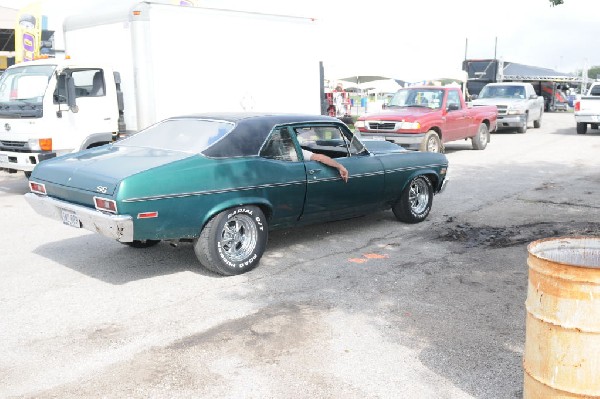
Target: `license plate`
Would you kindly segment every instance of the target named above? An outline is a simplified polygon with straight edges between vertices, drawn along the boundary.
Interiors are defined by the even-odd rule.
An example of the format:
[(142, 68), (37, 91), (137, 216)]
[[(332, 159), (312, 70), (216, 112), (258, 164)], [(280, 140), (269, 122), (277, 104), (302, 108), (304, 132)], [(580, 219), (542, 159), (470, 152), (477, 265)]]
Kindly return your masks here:
[(385, 136), (371, 136), (370, 138), (373, 140), (385, 141)]
[(8, 163), (8, 155), (0, 154), (0, 162), (7, 163)]
[(77, 228), (81, 228), (81, 224), (79, 219), (76, 214), (73, 213), (62, 209), (61, 214), (63, 223), (69, 226)]

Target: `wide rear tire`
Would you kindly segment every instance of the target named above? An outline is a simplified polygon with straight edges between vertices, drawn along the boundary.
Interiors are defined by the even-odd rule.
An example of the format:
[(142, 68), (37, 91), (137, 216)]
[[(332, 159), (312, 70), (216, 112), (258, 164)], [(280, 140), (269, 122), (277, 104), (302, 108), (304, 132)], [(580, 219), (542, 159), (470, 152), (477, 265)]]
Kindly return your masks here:
[(586, 134), (587, 132), (587, 123), (577, 123), (576, 128), (577, 134)]
[(255, 206), (241, 206), (223, 211), (211, 219), (202, 230), (199, 237), (194, 242), (194, 251), (201, 264), (206, 268), (216, 273), (227, 276), (242, 274), (251, 270), (257, 266), (264, 252), (268, 237), (268, 228), (265, 216), (261, 209)]
[(425, 176), (421, 175), (413, 178), (402, 193), (398, 201), (393, 205), (392, 210), (397, 219), (406, 223), (419, 223), (426, 219), (431, 209), (433, 197), (433, 189), (430, 180)]

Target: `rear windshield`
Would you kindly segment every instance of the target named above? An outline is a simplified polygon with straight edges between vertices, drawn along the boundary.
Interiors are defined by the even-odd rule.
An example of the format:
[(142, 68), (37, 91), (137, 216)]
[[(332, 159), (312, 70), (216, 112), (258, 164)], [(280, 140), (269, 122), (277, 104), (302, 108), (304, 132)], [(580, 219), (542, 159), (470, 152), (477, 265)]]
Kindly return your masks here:
[(147, 128), (130, 137), (116, 143), (119, 146), (152, 148), (192, 153), (199, 153), (205, 150), (221, 140), (234, 128), (235, 124), (231, 122), (209, 120), (189, 119), (172, 119), (157, 123)]

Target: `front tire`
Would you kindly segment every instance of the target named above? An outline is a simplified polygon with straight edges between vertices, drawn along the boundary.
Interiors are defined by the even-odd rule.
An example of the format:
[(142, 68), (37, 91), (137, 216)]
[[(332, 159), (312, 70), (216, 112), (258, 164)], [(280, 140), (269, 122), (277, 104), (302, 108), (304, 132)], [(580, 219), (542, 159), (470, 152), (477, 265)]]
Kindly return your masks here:
[(489, 142), (490, 136), (489, 129), (485, 123), (481, 123), (478, 130), (477, 134), (472, 138), (472, 145), (473, 149), (478, 150), (484, 150)]
[(227, 276), (242, 274), (255, 268), (263, 255), (268, 237), (268, 230), (265, 216), (261, 209), (255, 206), (241, 206), (223, 211), (210, 220), (202, 230), (199, 237), (194, 242), (194, 251), (201, 264), (206, 268), (216, 273)]
[(578, 122), (576, 126), (577, 135), (578, 134), (586, 134), (587, 132), (587, 123), (580, 123)]
[(442, 153), (443, 149), (440, 137), (438, 135), (434, 130), (429, 130), (425, 135), (419, 147), (419, 151), (426, 152), (433, 152)]
[(406, 223), (419, 223), (426, 219), (431, 209), (433, 197), (433, 189), (430, 180), (425, 176), (420, 175), (412, 179), (401, 195), (400, 199), (393, 205), (392, 210), (397, 219)]
[(530, 116), (526, 115), (526, 119), (524, 124), (525, 125), (518, 127), (517, 132), (522, 134), (525, 133), (526, 133), (528, 126), (528, 121), (529, 117)]

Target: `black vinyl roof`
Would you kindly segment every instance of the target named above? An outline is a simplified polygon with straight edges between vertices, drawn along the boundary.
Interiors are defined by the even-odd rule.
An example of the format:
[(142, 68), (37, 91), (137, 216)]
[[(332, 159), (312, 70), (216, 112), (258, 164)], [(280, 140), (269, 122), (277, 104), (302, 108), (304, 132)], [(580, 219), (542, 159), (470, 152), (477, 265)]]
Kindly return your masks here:
[(206, 156), (217, 158), (246, 156), (258, 154), (261, 147), (271, 131), (276, 126), (281, 125), (301, 123), (343, 123), (338, 119), (330, 116), (295, 114), (242, 113), (203, 113), (200, 114), (187, 115), (169, 119), (203, 119), (224, 121), (235, 123), (235, 128), (225, 137), (202, 152)]

